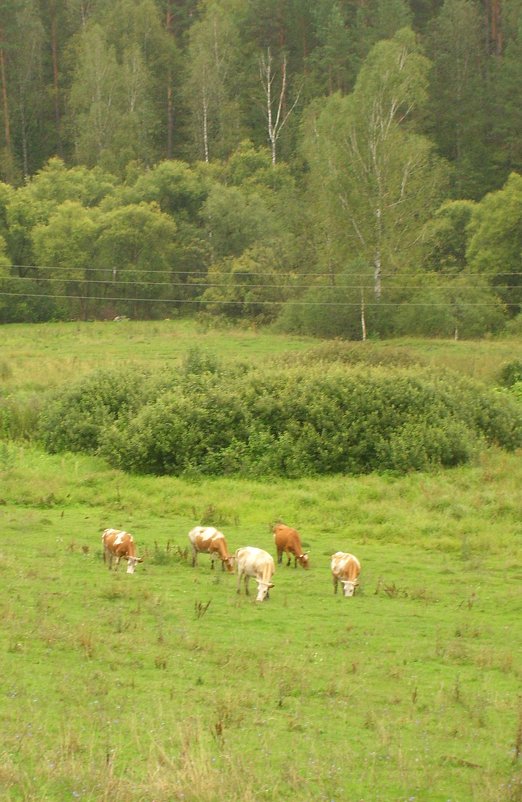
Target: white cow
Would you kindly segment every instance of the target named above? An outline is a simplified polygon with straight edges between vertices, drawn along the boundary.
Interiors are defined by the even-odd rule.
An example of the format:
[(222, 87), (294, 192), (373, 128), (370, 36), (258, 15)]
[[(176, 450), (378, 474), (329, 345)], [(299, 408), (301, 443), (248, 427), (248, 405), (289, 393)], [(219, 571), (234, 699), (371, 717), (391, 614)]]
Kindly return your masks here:
[(342, 552), (337, 552), (331, 556), (331, 568), (334, 586), (334, 593), (337, 593), (337, 587), (339, 580), (343, 586), (343, 596), (350, 597), (354, 595), (355, 590), (359, 583), (359, 576), (361, 568), (359, 561), (354, 555)]
[(261, 549), (249, 546), (238, 549), (235, 554), (235, 559), (238, 576), (237, 593), (240, 593), (240, 587), (242, 578), (244, 578), (245, 592), (249, 596), (248, 584), (250, 577), (254, 578), (258, 585), (258, 590), (256, 601), (262, 602), (265, 598), (269, 598), (269, 589), (274, 586), (271, 580), (275, 570), (274, 560), (269, 553)]

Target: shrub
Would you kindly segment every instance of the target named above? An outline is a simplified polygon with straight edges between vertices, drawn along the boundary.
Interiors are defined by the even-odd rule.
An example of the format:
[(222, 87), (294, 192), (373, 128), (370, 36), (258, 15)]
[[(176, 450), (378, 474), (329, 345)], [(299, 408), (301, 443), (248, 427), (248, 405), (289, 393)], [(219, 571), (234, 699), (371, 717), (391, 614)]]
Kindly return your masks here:
[(135, 369), (126, 369), (118, 371), (99, 371), (73, 385), (52, 395), (45, 406), (39, 422), (39, 436), (45, 448), (51, 452), (68, 451), (84, 451), (94, 453), (98, 450), (101, 434), (105, 428), (119, 418), (129, 416), (147, 397), (147, 391), (151, 391), (146, 375)]
[(511, 387), (518, 382), (522, 382), (522, 360), (513, 360), (513, 361), (506, 363), (502, 368), (499, 375), (500, 384), (505, 387)]
[(331, 473), (363, 473), (387, 470), (402, 472), (457, 465), (468, 460), (482, 443), (494, 443), (511, 450), (522, 444), (522, 415), (516, 401), (505, 394), (491, 392), (452, 373), (439, 374), (420, 368), (348, 367), (341, 364), (321, 365), (235, 372), (205, 369), (144, 381), (127, 373), (111, 395), (94, 377), (70, 392), (67, 402), (56, 400), (45, 413), (46, 445), (53, 450), (60, 448), (97, 450), (116, 466), (126, 470), (162, 474), (240, 474), (246, 476), (312, 476)]

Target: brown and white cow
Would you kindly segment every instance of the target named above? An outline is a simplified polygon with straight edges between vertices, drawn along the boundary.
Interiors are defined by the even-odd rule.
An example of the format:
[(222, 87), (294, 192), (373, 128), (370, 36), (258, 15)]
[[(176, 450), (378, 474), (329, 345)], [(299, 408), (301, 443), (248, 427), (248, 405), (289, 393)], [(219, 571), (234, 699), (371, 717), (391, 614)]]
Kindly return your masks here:
[(359, 561), (354, 555), (342, 552), (337, 552), (331, 556), (331, 568), (334, 586), (334, 593), (337, 593), (337, 586), (339, 581), (343, 586), (343, 596), (350, 597), (354, 595), (355, 590), (359, 583), (359, 576), (361, 568)]
[(308, 553), (303, 552), (299, 533), (294, 529), (282, 523), (279, 523), (274, 525), (272, 530), (277, 551), (277, 558), (278, 564), (282, 563), (283, 552), (288, 556), (287, 565), (290, 565), (292, 554), (294, 557), (294, 568), (296, 568), (298, 561), (305, 569), (309, 569), (309, 560)]
[(109, 571), (112, 567), (113, 558), (116, 558), (116, 568), (118, 568), (121, 558), (127, 559), (127, 573), (134, 573), (136, 565), (144, 560), (140, 557), (136, 556), (136, 546), (132, 535), (125, 531), (109, 528), (104, 531), (102, 535), (103, 553), (104, 562), (109, 562)]
[(238, 549), (235, 554), (235, 558), (238, 576), (237, 593), (240, 593), (241, 581), (244, 577), (245, 593), (249, 596), (248, 584), (250, 577), (254, 578), (258, 585), (258, 589), (256, 601), (261, 602), (266, 598), (269, 598), (269, 590), (274, 586), (271, 580), (275, 571), (274, 561), (271, 555), (267, 552), (261, 549), (249, 546)]
[(229, 554), (226, 540), (223, 534), (214, 527), (207, 527), (199, 526), (192, 529), (188, 535), (193, 551), (192, 565), (196, 566), (198, 553), (208, 553), (210, 556), (212, 571), (214, 568), (214, 561), (217, 559), (221, 560), (222, 570), (226, 568), (228, 572), (233, 572), (234, 568), (233, 557)]

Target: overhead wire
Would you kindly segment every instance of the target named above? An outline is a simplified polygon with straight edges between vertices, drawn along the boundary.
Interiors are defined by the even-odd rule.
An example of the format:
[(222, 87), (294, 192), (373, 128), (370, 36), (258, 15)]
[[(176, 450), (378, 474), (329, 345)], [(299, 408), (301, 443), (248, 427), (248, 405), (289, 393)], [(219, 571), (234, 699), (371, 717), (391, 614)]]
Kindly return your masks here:
[[(287, 300), (226, 299), (228, 298), (209, 299), (195, 298), (191, 299), (183, 298), (170, 298), (118, 297), (109, 296), (105, 297), (100, 297), (85, 295), (57, 294), (23, 293), (16, 293), (0, 291), (0, 297), (37, 298), (94, 301), (102, 303), (106, 302), (149, 303), (153, 304), (160, 303), (212, 305), (250, 305), (254, 306), (279, 305), (288, 304)], [(365, 301), (364, 307), (389, 307), (404, 306), (428, 308), (453, 306), (452, 301), (428, 303), (402, 301), (392, 302), (376, 301)], [(360, 302), (333, 301), (311, 301), (293, 300), (289, 303), (304, 306), (328, 306), (361, 308)], [(461, 307), (496, 307), (496, 303), (476, 302), (458, 302)]]
[[(212, 288), (222, 288), (228, 286), (223, 282), (200, 282), (196, 283), (176, 282), (154, 282), (137, 279), (133, 281), (104, 279), (78, 279), (74, 277), (46, 278), (38, 277), (38, 283), (55, 281), (60, 282), (70, 281), (80, 283), (84, 283), (89, 286), (98, 285), (124, 286), (129, 287), (136, 285), (142, 287), (181, 287), (194, 290)], [(259, 284), (235, 282), (229, 287), (247, 289), (312, 290), (364, 290), (373, 291), (375, 284), (336, 284), (296, 284), (290, 283), (273, 284), (263, 283)], [(386, 282), (386, 286), (390, 289), (403, 291), (412, 290), (445, 290), (452, 289), (450, 285), (439, 284), (419, 285), (397, 285)], [(27, 282), (34, 281), (37, 277), (25, 276), (20, 277), (14, 276), (8, 276), (0, 279), (2, 282), (6, 281)], [(517, 289), (519, 285), (501, 284), (503, 285), (495, 285), (495, 289)], [(467, 285), (459, 284), (457, 289), (462, 290), (476, 289), (476, 285)]]
[[(59, 265), (38, 265), (16, 264), (6, 264), (7, 269), (30, 270), (40, 270), (67, 271), (78, 269), (85, 273), (98, 272), (117, 271), (122, 268), (113, 265), (105, 267), (83, 267), (78, 268)], [(124, 270), (138, 270), (143, 273), (165, 274), (170, 275), (174, 274), (179, 275), (208, 275), (208, 268), (186, 270), (146, 268), (140, 266), (139, 268), (124, 268)], [(275, 274), (279, 276), (302, 277), (326, 277), (330, 278), (334, 275), (338, 275), (342, 273), (329, 271), (299, 273), (294, 270), (280, 271), (276, 269)], [(365, 271), (349, 272), (350, 277), (367, 277), (373, 273), (373, 267)], [(455, 277), (455, 271), (449, 270), (432, 271), (429, 275)], [(244, 273), (255, 276), (265, 276), (267, 271), (239, 270), (233, 272)], [(500, 271), (500, 275), (522, 276), (522, 271)]]

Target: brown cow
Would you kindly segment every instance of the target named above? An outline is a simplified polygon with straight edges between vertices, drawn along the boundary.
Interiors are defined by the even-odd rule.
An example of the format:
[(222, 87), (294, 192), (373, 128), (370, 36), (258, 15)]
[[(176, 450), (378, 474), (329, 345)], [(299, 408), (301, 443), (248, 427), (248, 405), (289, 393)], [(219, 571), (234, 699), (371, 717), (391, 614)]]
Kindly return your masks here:
[(192, 565), (196, 566), (198, 553), (208, 553), (210, 556), (212, 571), (214, 568), (214, 562), (217, 558), (221, 560), (222, 570), (226, 568), (229, 573), (234, 571), (234, 558), (229, 554), (226, 540), (223, 534), (213, 527), (205, 527), (199, 526), (192, 529), (188, 535), (193, 551), (193, 556)]
[(283, 551), (288, 556), (287, 565), (291, 564), (291, 555), (294, 555), (294, 568), (296, 568), (298, 562), (305, 569), (309, 569), (309, 560), (308, 553), (304, 553), (302, 547), (299, 533), (294, 529), (282, 523), (273, 525), (274, 539), (277, 551), (277, 558), (278, 564), (282, 563)]
[(144, 559), (136, 556), (136, 549), (133, 537), (129, 532), (109, 528), (104, 531), (102, 536), (103, 552), (104, 562), (109, 562), (109, 570), (111, 570), (113, 559), (116, 558), (116, 568), (118, 568), (121, 558), (127, 559), (127, 573), (133, 574), (137, 563), (141, 563)]
[(343, 586), (343, 596), (350, 597), (354, 595), (355, 590), (359, 583), (359, 576), (361, 568), (359, 561), (354, 555), (342, 552), (337, 552), (331, 556), (331, 568), (334, 587), (334, 593), (337, 593), (337, 586), (340, 581)]

